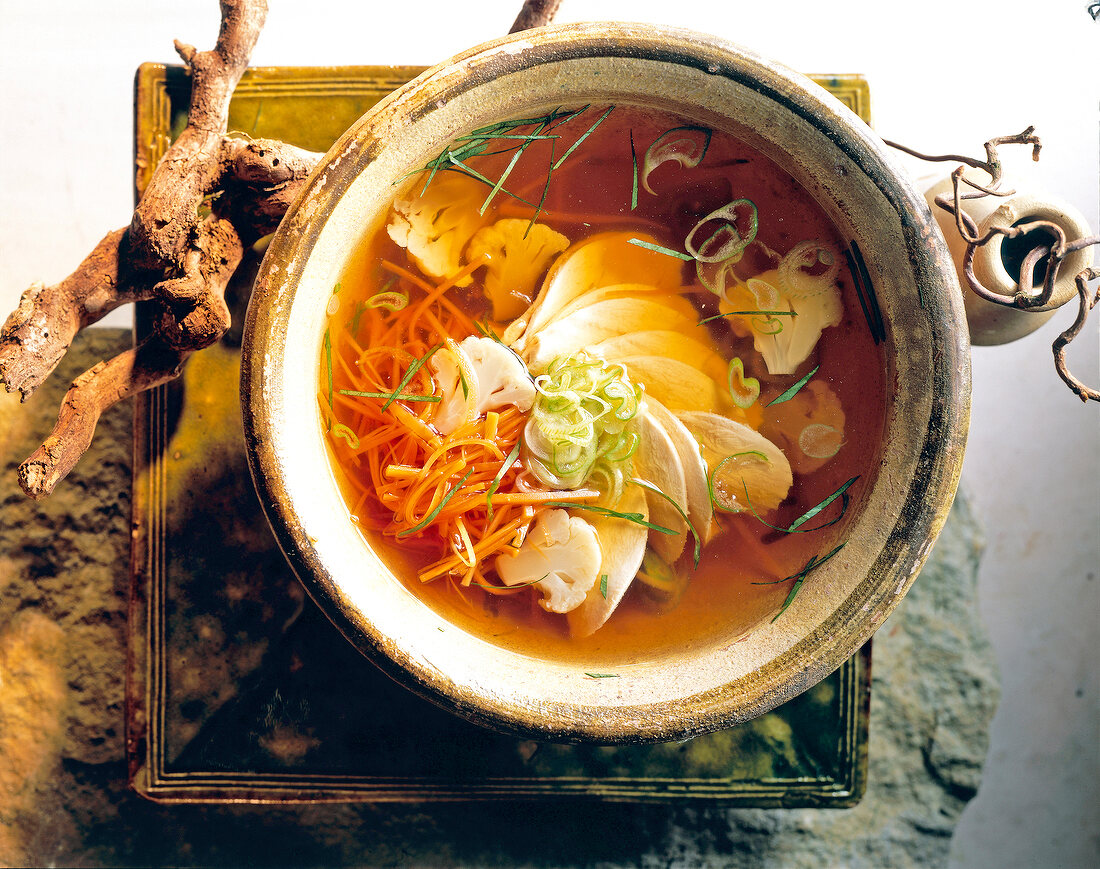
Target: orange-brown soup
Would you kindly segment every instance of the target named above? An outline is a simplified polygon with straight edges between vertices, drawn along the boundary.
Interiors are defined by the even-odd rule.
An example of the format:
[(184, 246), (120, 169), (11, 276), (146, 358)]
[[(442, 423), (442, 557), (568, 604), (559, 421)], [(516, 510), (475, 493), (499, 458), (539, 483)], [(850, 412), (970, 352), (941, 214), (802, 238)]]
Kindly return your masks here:
[[(734, 641), (776, 616), (846, 538), (846, 530), (874, 479), (883, 428), (885, 365), (850, 270), (849, 246), (815, 200), (775, 163), (732, 136), (663, 112), (622, 106), (560, 111), (470, 134), (396, 187), (395, 209), (355, 253), (330, 301), (318, 401), (350, 515), (404, 584), (450, 621), (492, 642), (534, 655), (593, 663), (644, 659), (674, 647)], [(500, 547), (521, 545), (541, 510), (557, 508), (488, 503), (506, 493), (559, 486), (522, 479), (530, 413), (510, 406), (463, 419), (473, 439), (491, 443), (433, 459), (438, 478), (421, 493), (422, 506), (401, 518), (416, 489), (415, 471), (444, 437), (434, 425), (448, 396), (433, 363), (418, 361), (470, 336), (507, 344), (566, 256), (612, 232), (629, 242), (607, 249), (608, 262), (584, 274), (631, 275), (630, 285), (641, 287), (649, 272), (676, 275), (680, 287), (655, 297), (694, 319), (682, 329), (709, 352), (701, 410), (725, 417), (775, 443), (790, 465), (791, 484), (773, 509), (758, 505), (738, 474), (739, 463), (767, 461), (758, 450), (726, 461), (711, 452), (706, 468), (714, 519), (687, 532), (683, 553), (657, 577), (635, 579), (599, 630), (581, 637), (570, 629), (570, 616), (546, 610), (538, 582), (505, 588), (491, 557), (475, 557), (478, 530), (487, 538), (511, 521), (520, 523)], [(802, 359), (757, 350), (758, 341), (771, 348), (817, 317), (828, 322)], [(510, 220), (512, 251), (485, 253), (483, 229)], [(565, 238), (563, 249), (539, 254), (522, 245), (543, 226)], [(528, 259), (503, 290), (490, 272), (517, 251)], [(661, 376), (639, 387), (643, 403), (659, 392), (682, 402)], [(438, 507), (440, 518), (464, 502), (468, 511), (443, 525), (415, 528)], [(429, 197), (451, 187), (468, 201), (443, 207)], [(387, 436), (398, 428), (429, 438), (419, 446)], [(422, 572), (451, 558), (451, 566), (422, 582)], [(568, 514), (589, 520), (597, 515), (577, 507)], [(434, 232), (437, 249), (416, 248)], [(606, 494), (585, 503), (614, 506)], [(643, 332), (662, 332), (668, 324), (655, 322)], [(468, 392), (467, 376), (460, 363), (459, 385)], [(586, 595), (600, 595), (601, 574)], [(627, 490), (636, 458), (627, 458)], [(705, 539), (695, 566), (695, 538)]]

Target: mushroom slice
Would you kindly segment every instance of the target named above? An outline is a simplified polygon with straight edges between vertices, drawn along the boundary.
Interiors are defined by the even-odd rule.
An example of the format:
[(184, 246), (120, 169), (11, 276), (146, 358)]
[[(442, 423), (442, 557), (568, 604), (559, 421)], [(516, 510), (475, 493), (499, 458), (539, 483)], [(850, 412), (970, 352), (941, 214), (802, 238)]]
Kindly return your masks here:
[(707, 471), (699, 443), (682, 422), (660, 402), (651, 397), (646, 398), (647, 415), (662, 427), (677, 451), (684, 475), (686, 509), (689, 520), (699, 534), (706, 538), (712, 521), (713, 507), (709, 494)]
[[(709, 471), (712, 491), (719, 505), (728, 512), (738, 512), (752, 508), (758, 512), (774, 510), (786, 497), (793, 481), (790, 465), (782, 451), (764, 436), (745, 425), (718, 414), (695, 411), (677, 412), (677, 415), (701, 446)], [(751, 504), (746, 501), (746, 492)]]
[(517, 322), (524, 325), (508, 331), (505, 338), (510, 344), (514, 341), (517, 350), (522, 350), (530, 338), (549, 323), (557, 319), (565, 306), (592, 289), (621, 283), (643, 283), (669, 290), (680, 288), (682, 281), (682, 264), (679, 260), (632, 243), (631, 238), (653, 244), (657, 241), (646, 234), (625, 232), (607, 232), (594, 235), (568, 248), (554, 262), (534, 303)]
[(665, 561), (672, 564), (679, 558), (685, 548), (687, 529), (681, 514), (669, 499), (687, 514), (687, 489), (684, 477), (684, 469), (677, 448), (663, 426), (646, 411), (636, 416), (636, 428), (640, 443), (633, 459), (636, 476), (660, 490), (667, 498), (651, 491), (645, 493), (651, 521), (665, 527), (678, 530), (676, 534), (670, 535), (660, 532), (651, 532), (649, 546)]
[(584, 518), (569, 515), (565, 510), (553, 509), (542, 512), (517, 552), (499, 555), (495, 563), (498, 576), (508, 586), (535, 584), (543, 594), (540, 604), (549, 612), (567, 613), (582, 605), (596, 581), (602, 567), (603, 557), (599, 538), (593, 526)]
[[(649, 531), (646, 527), (625, 519), (601, 516), (590, 521), (597, 531), (603, 556), (599, 571), (599, 577), (606, 575), (606, 590), (601, 579), (589, 590), (583, 603), (567, 615), (570, 631), (575, 638), (589, 636), (604, 624), (618, 605), (637, 573), (645, 553)], [(639, 487), (627, 486), (616, 508), (620, 512), (641, 514), (648, 517), (645, 491)]]

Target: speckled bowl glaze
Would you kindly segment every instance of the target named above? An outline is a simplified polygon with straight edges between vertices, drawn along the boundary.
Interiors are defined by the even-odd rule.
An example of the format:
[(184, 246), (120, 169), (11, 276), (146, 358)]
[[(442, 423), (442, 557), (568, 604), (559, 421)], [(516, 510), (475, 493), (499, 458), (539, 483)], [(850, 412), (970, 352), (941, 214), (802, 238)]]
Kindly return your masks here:
[[(318, 604), (353, 644), (396, 679), (425, 697), (473, 721), (542, 739), (561, 741), (636, 742), (686, 738), (758, 716), (819, 681), (856, 651), (880, 626), (911, 585), (946, 517), (957, 486), (969, 416), (969, 346), (958, 284), (944, 241), (924, 201), (867, 126), (813, 82), (773, 62), (713, 37), (647, 25), (596, 23), (542, 28), (479, 46), (424, 73), (360, 119), (331, 149), (274, 237), (257, 280), (247, 318), (242, 376), (242, 400), (250, 462), (261, 500), (287, 558)], [(837, 226), (863, 253), (884, 319), (889, 384), (884, 451), (876, 479), (849, 529), (850, 543), (807, 582), (782, 618), (735, 644), (732, 637), (617, 666), (615, 679), (587, 679), (581, 667), (507, 651), (449, 624), (397, 580), (352, 523), (328, 460), (316, 398), (327, 300), (358, 239), (380, 222), (394, 190), (392, 183), (469, 130), (552, 107), (592, 102), (642, 105), (665, 109), (734, 134), (773, 159), (813, 194)]]

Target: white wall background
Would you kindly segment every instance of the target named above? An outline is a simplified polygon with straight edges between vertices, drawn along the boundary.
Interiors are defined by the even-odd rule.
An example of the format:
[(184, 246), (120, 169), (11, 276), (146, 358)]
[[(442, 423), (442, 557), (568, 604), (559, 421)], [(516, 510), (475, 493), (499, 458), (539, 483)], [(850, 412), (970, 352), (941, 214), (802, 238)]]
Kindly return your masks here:
[[(1038, 332), (1008, 347), (975, 349), (973, 420), (964, 479), (987, 530), (988, 547), (980, 578), (980, 611), (994, 643), (1004, 685), (982, 789), (963, 816), (951, 853), (956, 867), (1072, 867), (1096, 865), (1100, 774), (1097, 651), (1100, 592), (1100, 405), (1082, 406), (1055, 377), (1048, 345), (1073, 318), (1065, 310)], [(1047, 189), (1074, 204), (1099, 228), (1100, 22), (1090, 19), (1087, 0), (998, 0), (928, 0), (908, 4), (861, 1), (754, 3), (702, 0), (563, 0), (557, 21), (612, 19), (660, 22), (715, 33), (809, 73), (861, 72), (870, 79), (875, 125), (880, 134), (930, 152), (979, 153), (985, 139), (1036, 125), (1045, 145), (1041, 168)], [(0, 319), (16, 306), (19, 293), (34, 280), (56, 281), (68, 273), (107, 230), (128, 223), (131, 206), (132, 76), (141, 61), (175, 62), (172, 38), (209, 48), (219, 25), (216, 0), (0, 0)], [(361, 0), (272, 0), (267, 26), (253, 55), (253, 65), (428, 64), (507, 31), (520, 0), (365, 2)], [(1098, 383), (1098, 312), (1070, 354), (1073, 369), (1092, 384)], [(106, 324), (129, 326), (128, 311), (113, 314)]]

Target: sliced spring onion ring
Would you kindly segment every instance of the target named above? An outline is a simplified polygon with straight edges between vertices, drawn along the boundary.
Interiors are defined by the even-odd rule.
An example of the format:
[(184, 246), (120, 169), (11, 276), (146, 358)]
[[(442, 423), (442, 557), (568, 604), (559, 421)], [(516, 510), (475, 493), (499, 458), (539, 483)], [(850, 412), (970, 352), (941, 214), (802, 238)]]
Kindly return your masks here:
[(341, 423), (336, 423), (332, 428), (332, 433), (334, 437), (340, 437), (346, 441), (350, 448), (357, 449), (361, 445), (358, 437), (353, 430), (345, 424)]
[(646, 150), (643, 161), (643, 166), (640, 178), (642, 187), (650, 194), (656, 195), (654, 190), (649, 185), (649, 176), (656, 168), (667, 162), (675, 162), (686, 168), (693, 168), (699, 165), (708, 150), (712, 134), (710, 129), (698, 126), (680, 126), (662, 133)]
[[(757, 450), (749, 450), (732, 454), (722, 459), (708, 476), (707, 480), (710, 497), (715, 507), (724, 512), (735, 513), (744, 511), (733, 494), (734, 477), (743, 484), (743, 477), (735, 471), (736, 465), (743, 460), (762, 461), (766, 463), (770, 461), (767, 455)], [(747, 485), (745, 488), (747, 498)]]
[(840, 263), (837, 253), (831, 246), (816, 240), (808, 240), (797, 244), (781, 261), (777, 269), (780, 279), (788, 290), (789, 295), (795, 298), (804, 298), (817, 295), (834, 289)]
[[(696, 261), (713, 263), (726, 261), (741, 255), (746, 247), (755, 239), (758, 229), (758, 212), (754, 203), (747, 199), (737, 199), (715, 210), (700, 220), (691, 230), (685, 239), (685, 249)], [(705, 226), (715, 220), (724, 221), (724, 225), (720, 226), (698, 248), (693, 240), (695, 235)], [(714, 240), (721, 235), (727, 236), (725, 241), (714, 252), (704, 252), (703, 248), (712, 247)], [(746, 213), (748, 226), (743, 232), (738, 227), (739, 220), (744, 222)]]
[(835, 456), (843, 444), (843, 432), (833, 426), (820, 423), (813, 423), (806, 426), (799, 435), (798, 440), (799, 447), (806, 456), (817, 459), (827, 459)]
[(760, 384), (758, 379), (745, 376), (743, 361), (738, 357), (733, 357), (729, 363), (727, 374), (727, 385), (730, 396), (735, 405), (742, 409), (750, 408), (757, 400), (760, 392)]
[(393, 312), (399, 311), (405, 308), (408, 304), (409, 300), (407, 295), (399, 292), (390, 291), (376, 293), (367, 300), (367, 306), (374, 308), (379, 308)]

